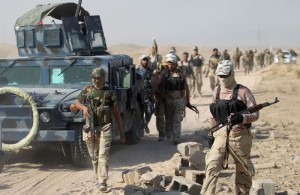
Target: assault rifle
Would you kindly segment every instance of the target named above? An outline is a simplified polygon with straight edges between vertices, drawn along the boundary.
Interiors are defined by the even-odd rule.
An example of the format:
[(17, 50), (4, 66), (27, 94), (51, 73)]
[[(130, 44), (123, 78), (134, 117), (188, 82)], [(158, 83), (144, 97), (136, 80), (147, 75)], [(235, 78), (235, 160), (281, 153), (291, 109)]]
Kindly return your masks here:
[[(257, 105), (241, 111), (237, 113), (235, 113), (235, 115), (240, 114), (253, 113), (258, 111), (265, 107), (266, 107), (279, 102), (278, 98), (276, 97), (274, 101), (275, 102), (267, 102), (260, 104)], [(228, 118), (215, 126), (209, 129), (209, 132), (213, 133), (217, 131), (223, 127), (229, 125), (232, 121), (231, 115), (229, 116), (228, 117)]]
[(95, 158), (94, 152), (95, 148), (95, 135), (96, 133), (94, 125), (94, 113), (92, 107), (92, 100), (93, 100), (88, 94), (86, 97), (86, 105), (88, 109), (90, 117), (89, 116), (88, 122), (88, 126), (90, 127), (88, 127), (84, 130), (87, 134), (89, 132), (91, 133), (92, 149), (92, 160), (96, 159)]

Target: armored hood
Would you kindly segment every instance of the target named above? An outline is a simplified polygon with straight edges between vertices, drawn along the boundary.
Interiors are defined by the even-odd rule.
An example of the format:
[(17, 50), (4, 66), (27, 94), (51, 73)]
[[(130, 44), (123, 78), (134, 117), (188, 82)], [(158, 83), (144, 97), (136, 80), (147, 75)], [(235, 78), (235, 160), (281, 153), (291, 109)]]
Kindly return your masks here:
[[(75, 16), (77, 5), (76, 3), (59, 3), (57, 4), (42, 4), (38, 5), (33, 9), (29, 11), (22, 16), (18, 18), (15, 24), (15, 27), (31, 25), (38, 25), (38, 23), (42, 21), (46, 16), (50, 16), (56, 19), (62, 20), (61, 19), (62, 17), (66, 17)], [(89, 12), (88, 12), (82, 8), (81, 7), (78, 18), (79, 22), (84, 20), (83, 16), (89, 16)]]

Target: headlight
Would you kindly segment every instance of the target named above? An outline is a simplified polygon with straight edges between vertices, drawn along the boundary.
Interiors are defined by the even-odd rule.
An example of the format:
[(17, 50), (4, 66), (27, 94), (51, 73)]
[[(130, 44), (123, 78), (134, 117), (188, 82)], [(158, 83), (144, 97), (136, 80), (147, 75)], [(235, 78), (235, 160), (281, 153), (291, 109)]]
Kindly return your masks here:
[(70, 112), (70, 105), (66, 103), (64, 103), (60, 105), (60, 108), (62, 112)]
[(40, 120), (44, 123), (49, 123), (51, 118), (49, 113), (47, 112), (42, 112), (40, 115)]

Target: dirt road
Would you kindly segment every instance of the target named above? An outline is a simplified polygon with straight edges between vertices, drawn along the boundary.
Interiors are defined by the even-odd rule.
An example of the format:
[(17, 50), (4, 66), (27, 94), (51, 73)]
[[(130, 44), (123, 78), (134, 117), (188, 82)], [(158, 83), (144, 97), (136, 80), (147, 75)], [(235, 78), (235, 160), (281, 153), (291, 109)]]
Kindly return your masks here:
[[(0, 176), (0, 194), (12, 194), (16, 195), (31, 194), (31, 195), (38, 194), (99, 194), (92, 168), (86, 169), (78, 169), (69, 164), (60, 153), (49, 150), (44, 150), (32, 149), (23, 151), (11, 158)], [(299, 121), (294, 121), (292, 125), (281, 120), (282, 124), (280, 127), (280, 122), (276, 123), (271, 126), (267, 125), (273, 122), (271, 118), (277, 119), (275, 112), (268, 112), (272, 109), (279, 109), (279, 106), (275, 106), (262, 112), (262, 116), (268, 113), (272, 117), (265, 116), (256, 123), (261, 124), (261, 128), (279, 130), (284, 125), (294, 127), (289, 131), (285, 131), (286, 135), (284, 139), (275, 139), (265, 138), (255, 139), (253, 147), (253, 159), (257, 164), (268, 163), (277, 163), (277, 168), (258, 169), (256, 173), (256, 178), (269, 178), (276, 181), (276, 190), (281, 190), (292, 189), (300, 191), (299, 178), (300, 170), (292, 165), (298, 165), (288, 162), (293, 158), (295, 163), (299, 162), (297, 154), (299, 155), (299, 136), (293, 137), (288, 134), (291, 131), (298, 131), (293, 125), (299, 124)], [(179, 156), (176, 152), (176, 147), (168, 140), (161, 142), (157, 142), (157, 134), (155, 124), (155, 117), (153, 117), (150, 124), (151, 132), (143, 138), (140, 144), (136, 145), (121, 145), (118, 140), (114, 141), (111, 151), (109, 179), (108, 183), (110, 190), (109, 194), (123, 194), (123, 189), (125, 185), (122, 181), (121, 173), (125, 170), (147, 165), (155, 171), (167, 175), (172, 175), (175, 166)], [(205, 135), (205, 128), (208, 127), (209, 116), (208, 105), (211, 100), (211, 92), (209, 88), (208, 78), (204, 78), (203, 97), (199, 97), (191, 99), (191, 103), (197, 106), (200, 112), (199, 118), (191, 111), (187, 109), (186, 116), (182, 123), (182, 134), (181, 141), (197, 141), (206, 146)], [(242, 71), (236, 71), (236, 77), (238, 82), (246, 85), (253, 91), (258, 102), (267, 101), (272, 101), (276, 94), (271, 92), (270, 93), (259, 85), (265, 74), (262, 71), (254, 72), (250, 76), (244, 77)], [(232, 176), (233, 170), (232, 173), (220, 179), (220, 190), (226, 184), (228, 188), (223, 194), (230, 194), (233, 187), (233, 181), (225, 182)], [(282, 99), (287, 99), (290, 97), (286, 94)], [(282, 180), (285, 175), (291, 178)]]

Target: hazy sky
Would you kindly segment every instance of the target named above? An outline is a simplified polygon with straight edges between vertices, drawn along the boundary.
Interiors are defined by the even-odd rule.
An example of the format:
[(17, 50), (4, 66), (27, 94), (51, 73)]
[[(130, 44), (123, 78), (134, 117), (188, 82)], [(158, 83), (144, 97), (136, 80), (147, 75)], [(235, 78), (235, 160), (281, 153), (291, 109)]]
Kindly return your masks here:
[[(92, 15), (100, 15), (108, 46), (121, 43), (125, 44), (129, 43), (141, 45), (151, 45), (153, 36), (155, 36), (158, 44), (169, 45), (204, 45), (210, 47), (258, 46), (268, 46), (300, 47), (300, 0), (193, 0), (83, 0), (82, 6)], [(34, 7), (38, 4), (47, 3), (70, 2), (79, 2), (74, 0), (13, 0), (2, 1), (1, 10), (0, 14), (1, 18), (1, 23), (0, 42), (15, 44), (14, 28), (14, 24), (17, 18)]]

